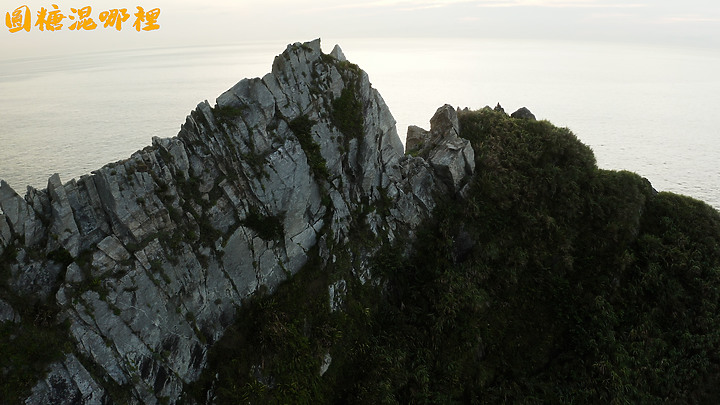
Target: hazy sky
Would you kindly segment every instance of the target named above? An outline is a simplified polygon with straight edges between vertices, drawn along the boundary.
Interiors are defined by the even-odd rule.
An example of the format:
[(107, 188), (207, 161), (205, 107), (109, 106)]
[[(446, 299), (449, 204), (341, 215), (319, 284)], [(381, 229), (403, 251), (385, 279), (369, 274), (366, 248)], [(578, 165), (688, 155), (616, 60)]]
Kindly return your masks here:
[[(51, 10), (54, 3), (64, 15), (71, 15), (70, 7), (92, 6), (91, 17), (100, 25), (94, 31), (81, 32), (68, 30), (71, 21), (66, 18), (60, 31), (42, 32), (34, 25), (29, 32), (10, 33), (4, 23), (0, 41), (0, 50), (5, 58), (64, 54), (87, 51), (153, 47), (235, 43), (243, 41), (276, 40), (282, 42), (304, 41), (319, 37), (329, 40), (353, 37), (460, 37), (546, 39), (570, 39), (586, 41), (614, 41), (716, 47), (720, 47), (720, 3), (716, 0), (394, 0), (328, 0), (308, 1), (286, 0), (247, 1), (239, 0), (99, 0), (82, 2), (62, 0), (39, 1), (31, 0), (2, 0), (3, 23), (6, 14), (25, 4), (31, 10), (33, 26), (41, 7)], [(159, 30), (137, 33), (132, 26), (137, 5), (147, 10), (160, 7)], [(115, 8), (127, 8), (130, 16), (120, 31), (103, 28), (99, 18), (100, 12)]]

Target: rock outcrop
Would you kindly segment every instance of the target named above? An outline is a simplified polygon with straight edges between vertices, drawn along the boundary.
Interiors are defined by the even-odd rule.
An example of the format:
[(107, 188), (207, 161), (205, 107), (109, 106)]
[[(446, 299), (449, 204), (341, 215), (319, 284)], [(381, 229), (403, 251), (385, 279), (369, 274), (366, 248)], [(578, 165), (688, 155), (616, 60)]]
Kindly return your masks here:
[[(399, 235), (410, 236), (436, 205), (436, 193), (459, 192), (474, 169), (474, 152), (468, 141), (458, 137), (457, 112), (450, 106), (441, 107), (432, 119), (430, 132), (414, 127), (408, 133), (408, 149), (414, 156), (405, 156), (390, 111), (363, 71), (346, 60), (339, 47), (324, 55), (319, 40), (291, 45), (273, 61), (271, 72), (263, 77), (243, 80), (218, 97), (215, 106), (203, 101), (187, 118), (176, 138), (154, 138), (151, 146), (64, 185), (57, 174), (51, 177), (45, 190), (31, 189), (23, 199), (6, 182), (0, 182), (0, 250), (10, 277), (8, 284), (18, 295), (55, 302), (59, 308), (58, 319), (69, 323), (71, 351), (49, 367), (48, 375), (37, 383), (26, 403), (106, 403), (114, 401), (112, 387), (129, 392), (128, 403), (174, 402), (182, 395), (184, 384), (194, 381), (206, 364), (208, 348), (222, 335), (242, 301), (260, 289), (270, 290), (302, 268), (314, 248), (323, 261), (333, 260), (326, 246), (346, 243), (360, 211), (368, 214), (362, 218), (367, 229), (391, 242)], [(18, 310), (0, 299), (0, 320), (19, 322)], [(345, 282), (335, 284), (329, 305), (339, 310)], [(386, 213), (371, 209), (381, 203), (389, 207)], [(373, 276), (365, 272), (357, 275), (365, 282)]]
[(523, 119), (530, 120), (536, 120), (535, 116), (530, 110), (525, 107), (521, 107), (521, 108), (512, 113), (511, 116), (513, 118)]
[(454, 192), (460, 190), (464, 180), (475, 171), (475, 162), (474, 151), (468, 140), (459, 137), (459, 124), (456, 110), (450, 104), (439, 108), (430, 120), (431, 130), (427, 131), (416, 126), (409, 126), (406, 141), (406, 146), (409, 153), (427, 157), (427, 161), (432, 165), (438, 178), (449, 190)]

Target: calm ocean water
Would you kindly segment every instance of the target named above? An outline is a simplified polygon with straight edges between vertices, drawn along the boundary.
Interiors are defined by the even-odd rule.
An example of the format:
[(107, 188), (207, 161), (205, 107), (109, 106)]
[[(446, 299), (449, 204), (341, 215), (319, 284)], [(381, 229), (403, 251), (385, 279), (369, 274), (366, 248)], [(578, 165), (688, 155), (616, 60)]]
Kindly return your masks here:
[[(633, 171), (649, 179), (656, 189), (688, 195), (720, 208), (720, 133), (716, 111), (720, 105), (720, 52), (708, 50), (593, 43), (431, 39), (427, 40), (349, 40), (339, 41), (348, 59), (367, 71), (375, 88), (379, 90), (398, 122), (398, 131), (403, 140), (408, 124), (429, 128), (429, 120), (436, 108), (446, 103), (475, 109), (500, 102), (508, 113), (526, 105), (537, 117), (571, 129), (582, 141), (592, 147), (601, 168)], [(53, 58), (0, 60), (0, 165), (0, 176), (22, 194), (27, 184), (44, 189), (51, 174), (58, 172), (64, 182), (125, 157), (151, 143), (152, 136), (174, 137), (189, 111), (204, 99), (214, 104), (215, 97), (243, 78), (261, 76), (269, 71), (274, 56), (283, 51), (285, 43), (267, 42), (196, 48), (174, 48), (72, 55)], [(323, 49), (329, 53), (335, 42), (323, 41)]]

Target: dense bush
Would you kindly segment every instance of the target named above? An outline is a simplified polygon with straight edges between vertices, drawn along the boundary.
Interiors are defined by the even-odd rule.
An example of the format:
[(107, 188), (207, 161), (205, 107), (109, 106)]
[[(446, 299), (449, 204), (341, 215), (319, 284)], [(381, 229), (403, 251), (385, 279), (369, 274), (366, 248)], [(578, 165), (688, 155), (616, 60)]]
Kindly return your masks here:
[[(15, 262), (17, 257), (15, 246), (10, 246), (0, 257), (0, 299), (8, 303), (15, 311), (15, 321), (0, 321), (0, 393), (0, 403), (17, 404), (28, 395), (32, 387), (43, 376), (51, 362), (62, 359), (64, 353), (70, 352), (68, 323), (58, 321), (58, 308), (52, 301), (19, 295), (8, 282), (10, 274), (10, 264)], [(67, 261), (67, 251), (60, 249), (51, 253), (55, 262)]]
[(364, 120), (361, 102), (356, 95), (355, 85), (351, 84), (343, 89), (340, 96), (332, 102), (332, 112), (331, 114), (333, 122), (345, 135), (351, 138), (361, 138), (363, 133)]
[[(711, 403), (720, 402), (720, 315), (720, 215), (706, 204), (686, 197), (654, 191), (648, 181), (632, 173), (598, 170), (591, 150), (570, 132), (543, 121), (512, 119), (503, 113), (488, 109), (460, 114), (461, 135), (474, 145), (477, 168), (466, 198), (446, 197), (419, 232), (407, 259), (397, 255), (407, 247), (384, 245), (373, 259), (373, 273), (383, 281), (361, 285), (349, 274), (354, 262), (340, 253), (363, 248), (352, 244), (331, 249), (341, 259), (326, 267), (316, 259), (271, 296), (260, 296), (243, 306), (238, 323), (212, 351), (210, 369), (192, 391), (200, 401), (212, 387), (220, 402), (282, 403), (303, 400), (324, 403)], [(349, 281), (343, 311), (329, 312), (327, 285), (340, 277)], [(333, 360), (326, 374), (318, 375), (322, 357), (329, 352)]]
[(308, 163), (315, 178), (319, 181), (328, 179), (330, 175), (326, 162), (322, 155), (320, 145), (314, 139), (312, 133), (312, 127), (317, 123), (306, 115), (303, 115), (294, 119), (288, 123), (289, 127), (296, 136), (301, 146), (307, 157)]

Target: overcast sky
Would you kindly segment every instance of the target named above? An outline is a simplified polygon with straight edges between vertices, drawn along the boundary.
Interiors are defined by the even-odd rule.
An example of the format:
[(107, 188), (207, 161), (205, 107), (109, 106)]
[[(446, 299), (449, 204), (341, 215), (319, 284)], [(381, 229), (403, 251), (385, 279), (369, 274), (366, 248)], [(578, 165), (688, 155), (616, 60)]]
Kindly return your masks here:
[[(93, 31), (80, 32), (67, 30), (71, 22), (66, 18), (60, 31), (42, 32), (34, 25), (29, 32), (10, 33), (4, 23), (0, 41), (0, 50), (6, 58), (63, 54), (88, 51), (212, 44), (229, 44), (247, 41), (274, 41), (287, 42), (304, 41), (319, 37), (323, 39), (397, 37), (467, 37), (517, 39), (568, 39), (586, 41), (616, 41), (720, 48), (720, 3), (716, 0), (392, 0), (320, 0), (314, 1), (280, 0), (251, 1), (235, 0), (98, 0), (83, 2), (60, 0), (43, 1), (27, 0), (2, 0), (2, 16), (25, 4), (31, 9), (33, 26), (41, 7), (51, 9), (54, 3), (64, 15), (71, 15), (70, 7), (92, 5), (91, 16), (99, 26)], [(137, 5), (147, 10), (160, 7), (159, 30), (137, 33), (132, 26)], [(120, 31), (103, 28), (98, 16), (103, 10), (125, 7), (131, 15)]]

